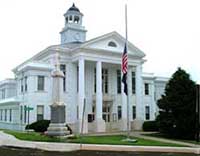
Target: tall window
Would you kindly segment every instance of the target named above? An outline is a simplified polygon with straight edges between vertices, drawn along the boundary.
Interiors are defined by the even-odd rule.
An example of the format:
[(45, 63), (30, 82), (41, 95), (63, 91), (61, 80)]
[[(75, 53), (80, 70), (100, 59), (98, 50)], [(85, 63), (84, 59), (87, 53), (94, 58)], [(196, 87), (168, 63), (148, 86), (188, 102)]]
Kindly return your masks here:
[(38, 105), (37, 108), (37, 121), (45, 119), (44, 118), (44, 106), (40, 105)]
[(5, 99), (5, 89), (2, 89), (2, 99)]
[(23, 117), (23, 106), (20, 106), (20, 120), (22, 123)]
[(62, 71), (64, 75), (63, 82), (63, 91), (66, 91), (66, 65), (65, 64), (61, 64), (60, 67), (61, 72)]
[(7, 120), (7, 109), (5, 109), (5, 118), (4, 118), (6, 122)]
[(121, 92), (121, 71), (119, 70), (117, 70), (117, 93), (120, 94)]
[(145, 116), (146, 120), (149, 120), (150, 118), (150, 107), (149, 106), (145, 106)]
[(43, 76), (38, 76), (38, 86), (37, 87), (38, 91), (44, 91), (45, 79), (45, 77)]
[(25, 104), (24, 109), (24, 123), (26, 123), (27, 119), (27, 106)]
[(77, 93), (79, 90), (79, 66), (77, 66)]
[(135, 72), (132, 72), (132, 94), (135, 94), (135, 87), (136, 89), (135, 85), (136, 87), (135, 83), (136, 85), (135, 80)]
[(23, 79), (20, 80), (21, 88), (21, 92), (25, 91), (24, 90), (23, 81)]
[(120, 106), (117, 107), (118, 115), (118, 119), (119, 121), (122, 117), (122, 107)]
[(9, 121), (12, 122), (12, 109), (10, 109), (10, 112)]
[[(102, 92), (105, 94), (109, 93), (108, 92), (108, 69), (102, 69)], [(96, 67), (94, 70), (94, 91), (96, 94)]]
[(94, 91), (96, 94), (96, 67), (94, 70)]
[(27, 76), (24, 78), (25, 82), (25, 92), (27, 92)]
[(0, 113), (0, 121), (4, 120), (3, 119), (3, 110), (1, 108)]
[(105, 93), (103, 94), (108, 93), (108, 69), (102, 69), (102, 92)]
[(136, 106), (132, 106), (132, 118), (135, 119), (136, 117)]
[(145, 95), (149, 95), (149, 84), (147, 83), (145, 83)]

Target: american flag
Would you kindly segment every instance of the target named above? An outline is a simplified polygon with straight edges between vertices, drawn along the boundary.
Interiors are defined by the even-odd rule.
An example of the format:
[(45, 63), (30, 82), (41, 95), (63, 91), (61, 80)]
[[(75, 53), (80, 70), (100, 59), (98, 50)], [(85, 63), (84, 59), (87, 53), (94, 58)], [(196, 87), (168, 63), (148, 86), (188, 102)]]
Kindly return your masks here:
[(121, 66), (123, 75), (122, 80), (122, 81), (124, 84), (124, 92), (127, 96), (128, 95), (127, 82), (127, 78), (128, 64), (128, 55), (127, 50), (127, 46), (125, 43), (124, 51), (122, 57), (122, 68)]

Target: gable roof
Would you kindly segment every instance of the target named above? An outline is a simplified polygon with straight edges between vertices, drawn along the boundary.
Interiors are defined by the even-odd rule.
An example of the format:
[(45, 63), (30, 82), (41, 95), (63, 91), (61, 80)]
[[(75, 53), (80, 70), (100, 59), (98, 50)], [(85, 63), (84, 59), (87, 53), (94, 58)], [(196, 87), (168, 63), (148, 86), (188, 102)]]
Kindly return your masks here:
[[(83, 48), (90, 47), (95, 44), (97, 44), (97, 43), (107, 39), (111, 39), (112, 42), (112, 39), (116, 39), (119, 43), (120, 44), (124, 45), (122, 46), (124, 47), (126, 40), (125, 38), (115, 31), (112, 32), (108, 33), (98, 37), (92, 39), (87, 41), (82, 44), (81, 44), (79, 48)], [(130, 42), (128, 40), (128, 51), (130, 55), (136, 55), (138, 57), (143, 58), (145, 55), (145, 53), (135, 46)], [(120, 49), (121, 54), (122, 52), (123, 48), (122, 50)], [(103, 47), (99, 47), (100, 49)], [(113, 49), (115, 48), (111, 49), (111, 50), (115, 50)], [(97, 47), (96, 47), (94, 48), (99, 48)], [(108, 48), (107, 46), (106, 48)], [(106, 50), (105, 48), (104, 50)]]
[[(16, 67), (11, 71), (13, 71), (15, 72), (18, 67), (22, 66), (30, 61), (36, 60), (36, 59), (45, 54), (53, 50), (53, 51), (56, 50), (68, 51), (66, 50), (73, 51), (78, 49), (91, 48), (92, 50), (92, 45), (97, 44), (102, 42), (100, 41), (103, 41), (107, 39), (114, 39), (119, 43), (117, 44), (121, 44), (121, 48), (123, 46), (123, 48), (126, 41), (125, 38), (115, 31), (108, 33), (89, 40), (82, 43), (80, 42), (67, 43), (63, 44), (55, 45), (50, 46), (38, 53), (34, 55), (34, 56), (27, 60), (22, 63)], [(143, 52), (135, 46), (130, 42), (128, 40), (128, 52), (130, 52), (129, 55), (133, 55), (139, 57), (139, 58), (143, 58), (145, 56), (144, 52)], [(103, 49), (101, 50), (113, 51), (116, 49), (112, 48), (110, 49)], [(118, 49), (118, 53), (122, 53), (123, 49), (122, 48), (120, 49)], [(100, 48), (100, 51), (102, 47), (95, 47), (96, 49)], [(108, 48), (110, 47), (105, 47)]]

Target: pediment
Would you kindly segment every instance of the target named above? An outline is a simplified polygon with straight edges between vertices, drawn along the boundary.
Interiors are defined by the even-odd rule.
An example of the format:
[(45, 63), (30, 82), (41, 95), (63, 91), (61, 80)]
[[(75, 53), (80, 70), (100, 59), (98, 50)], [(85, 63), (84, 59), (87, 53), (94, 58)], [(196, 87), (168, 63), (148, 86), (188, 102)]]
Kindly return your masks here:
[[(109, 52), (113, 52), (117, 53), (122, 54), (123, 50), (124, 50), (125, 40), (121, 35), (116, 32), (113, 32), (106, 34), (102, 36), (92, 39), (84, 43), (81, 47), (84, 48), (94, 49), (107, 51)], [(128, 42), (128, 51), (129, 55), (132, 55), (137, 57), (141, 57), (141, 58), (145, 56), (145, 54), (139, 49), (132, 44), (133, 43)]]

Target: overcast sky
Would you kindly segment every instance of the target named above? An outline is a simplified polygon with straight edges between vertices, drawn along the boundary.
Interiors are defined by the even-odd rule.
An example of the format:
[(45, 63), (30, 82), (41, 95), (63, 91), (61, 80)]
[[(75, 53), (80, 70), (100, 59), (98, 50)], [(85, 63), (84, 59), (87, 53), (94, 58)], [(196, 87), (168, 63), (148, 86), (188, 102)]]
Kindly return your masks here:
[(60, 37), (59, 33), (64, 26), (64, 19), (63, 15), (74, 1), (76, 5), (84, 15), (83, 24), (88, 31), (87, 34), (87, 40), (113, 31), (119, 32), (123, 37), (125, 33), (124, 26), (124, 6), (126, 2), (128, 5), (128, 37), (131, 42), (145, 53), (147, 62), (144, 65), (143, 71), (154, 73), (159, 76), (165, 76), (170, 77), (172, 73), (176, 71), (177, 67), (181, 67), (191, 74), (193, 80), (200, 82), (200, 54), (200, 0), (1, 0), (0, 5), (0, 80), (14, 76), (11, 70), (19, 64), (50, 45), (60, 44)]

